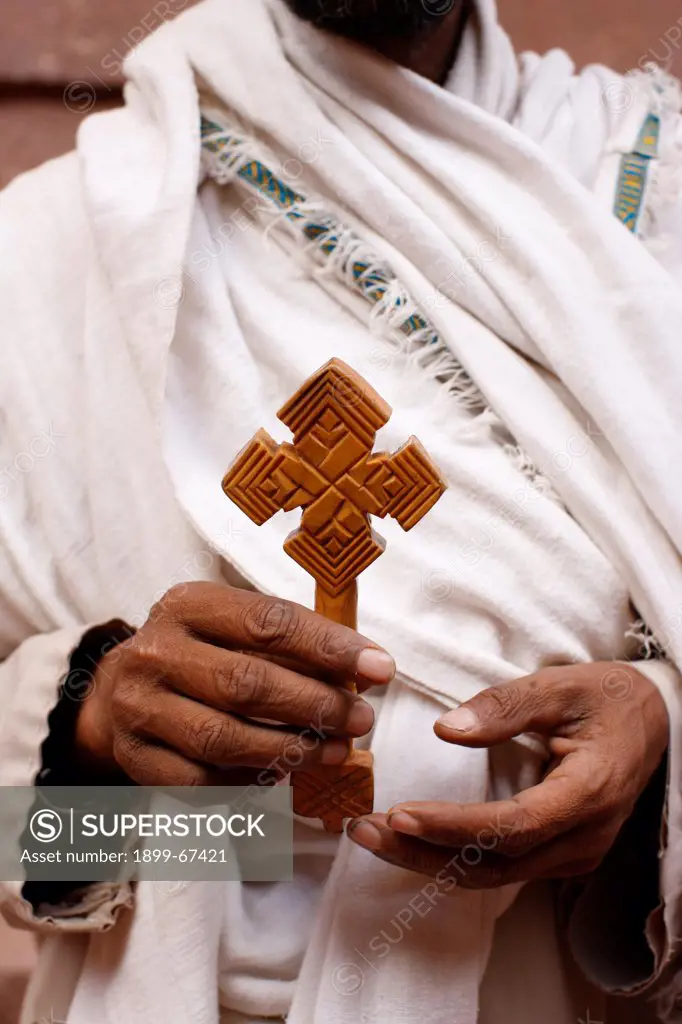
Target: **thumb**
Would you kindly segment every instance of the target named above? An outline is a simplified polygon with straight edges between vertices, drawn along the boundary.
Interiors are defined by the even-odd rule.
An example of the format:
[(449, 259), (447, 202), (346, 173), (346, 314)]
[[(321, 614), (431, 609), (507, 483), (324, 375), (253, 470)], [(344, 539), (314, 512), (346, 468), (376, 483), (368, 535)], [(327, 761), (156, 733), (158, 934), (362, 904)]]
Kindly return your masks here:
[(576, 717), (576, 695), (574, 687), (563, 688), (556, 678), (549, 679), (543, 671), (505, 684), (490, 687), (457, 708), (444, 714), (435, 724), (434, 728), (438, 737), (444, 741), (472, 747), (485, 747), (505, 742), (523, 733), (530, 732), (550, 734), (561, 724)]

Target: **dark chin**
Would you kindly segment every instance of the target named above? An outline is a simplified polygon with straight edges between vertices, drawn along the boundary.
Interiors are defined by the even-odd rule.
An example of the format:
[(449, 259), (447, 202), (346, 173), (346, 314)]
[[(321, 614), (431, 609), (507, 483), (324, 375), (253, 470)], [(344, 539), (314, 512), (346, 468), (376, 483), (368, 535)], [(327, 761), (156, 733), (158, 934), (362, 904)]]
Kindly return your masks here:
[(433, 26), (455, 6), (456, 0), (286, 0), (289, 7), (301, 18), (325, 29), (358, 41), (371, 44), (381, 41), (408, 39), (419, 36)]

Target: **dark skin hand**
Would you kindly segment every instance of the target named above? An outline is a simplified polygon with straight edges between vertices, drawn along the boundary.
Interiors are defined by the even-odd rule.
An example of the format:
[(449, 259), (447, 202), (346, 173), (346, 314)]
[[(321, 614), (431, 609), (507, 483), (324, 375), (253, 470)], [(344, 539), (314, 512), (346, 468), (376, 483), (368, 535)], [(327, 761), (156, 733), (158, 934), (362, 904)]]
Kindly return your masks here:
[(369, 703), (341, 687), (341, 682), (354, 680), (361, 688), (390, 682), (396, 669), (390, 656), (361, 635), (290, 602), (208, 582), (176, 586), (161, 599), (136, 635), (105, 655), (99, 663), (91, 693), (80, 711), (75, 735), (79, 762), (105, 776), (123, 775), (139, 784), (172, 786), (227, 785), (255, 781), (267, 784), (297, 769), (318, 764), (340, 764), (348, 754), (349, 739), (369, 733), (375, 718)]
[(508, 684), (490, 688), (436, 722), (435, 731), (443, 741), (474, 748), (495, 746), (525, 732), (540, 734), (546, 741), (552, 758), (544, 781), (508, 800), (476, 804), (414, 802), (396, 805), (386, 814), (374, 814), (350, 823), (349, 838), (389, 863), (439, 879), (452, 878), (465, 889), (485, 889), (533, 879), (562, 878), (588, 873), (599, 866), (664, 755), (668, 744), (669, 722), (665, 704), (654, 683), (625, 663), (596, 663), (546, 669)]

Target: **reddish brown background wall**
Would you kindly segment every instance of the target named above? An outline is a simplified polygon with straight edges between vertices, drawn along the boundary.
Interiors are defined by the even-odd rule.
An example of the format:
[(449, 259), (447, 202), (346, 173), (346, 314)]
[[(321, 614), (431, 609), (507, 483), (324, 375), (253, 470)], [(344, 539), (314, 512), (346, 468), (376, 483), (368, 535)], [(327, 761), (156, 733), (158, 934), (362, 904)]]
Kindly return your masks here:
[[(93, 106), (103, 106), (118, 101), (120, 58), (127, 49), (166, 18), (178, 13), (195, 0), (0, 0), (0, 186), (19, 172), (71, 147), (78, 122)], [(579, 63), (602, 61), (627, 71), (648, 55), (670, 63), (682, 73), (682, 0), (566, 0), (500, 0), (501, 15), (519, 47), (543, 50), (555, 45), (565, 46)]]

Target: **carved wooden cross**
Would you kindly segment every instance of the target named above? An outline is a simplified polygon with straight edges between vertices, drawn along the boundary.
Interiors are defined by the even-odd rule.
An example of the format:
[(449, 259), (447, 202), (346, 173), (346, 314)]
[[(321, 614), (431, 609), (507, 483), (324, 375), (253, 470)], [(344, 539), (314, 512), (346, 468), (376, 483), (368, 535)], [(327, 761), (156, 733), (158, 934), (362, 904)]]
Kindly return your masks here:
[[(278, 444), (262, 429), (242, 451), (222, 482), (225, 493), (259, 526), (281, 510), (303, 509), (300, 527), (287, 538), (283, 549), (316, 580), (316, 611), (335, 621), (357, 629), (357, 577), (383, 553), (386, 543), (372, 530), (369, 515), (393, 517), (406, 531), (412, 528), (440, 498), (447, 486), (420, 443), (413, 437), (394, 455), (372, 452), (377, 431), (389, 420), (392, 410), (362, 377), (341, 361), (333, 358), (306, 382), (278, 413), (278, 418), (291, 430), (295, 443)], [(371, 813), (375, 797), (371, 753), (350, 749), (348, 760), (341, 766), (317, 766), (314, 771), (293, 773), (294, 811), (301, 816), (322, 819), (328, 831), (342, 832), (344, 819)]]

